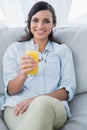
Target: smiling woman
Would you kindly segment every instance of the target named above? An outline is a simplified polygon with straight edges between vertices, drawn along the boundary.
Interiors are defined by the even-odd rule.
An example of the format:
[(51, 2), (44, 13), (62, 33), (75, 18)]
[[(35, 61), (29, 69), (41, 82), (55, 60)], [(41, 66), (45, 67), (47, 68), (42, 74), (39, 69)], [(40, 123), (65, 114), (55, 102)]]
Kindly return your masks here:
[[(56, 25), (56, 17), (54, 8), (48, 3), (46, 2), (40, 1), (33, 5), (30, 11), (29, 12), (27, 22), (27, 31), (26, 36), (23, 36), (20, 42), (15, 42), (8, 47), (4, 55), (3, 60), (3, 68), (4, 82), (6, 89), (6, 93), (4, 102), (5, 103), (1, 105), (4, 107), (4, 119), (6, 124), (10, 130), (52, 130), (59, 129), (64, 126), (64, 125), (69, 117), (71, 116), (69, 107), (68, 102), (74, 98), (76, 85), (75, 78), (75, 73), (72, 55), (72, 53), (70, 49), (67, 45), (61, 44), (56, 40), (55, 39), (53, 33), (53, 29)], [(29, 54), (25, 54), (26, 49), (26, 45), (30, 50), (34, 49), (36, 44), (39, 45), (39, 54), (40, 54), (42, 58), (41, 62), (39, 62), (39, 69), (38, 73), (34, 75), (34, 74), (29, 73), (37, 68), (37, 62), (34, 58), (34, 57)], [(29, 76), (27, 75), (30, 74)]]

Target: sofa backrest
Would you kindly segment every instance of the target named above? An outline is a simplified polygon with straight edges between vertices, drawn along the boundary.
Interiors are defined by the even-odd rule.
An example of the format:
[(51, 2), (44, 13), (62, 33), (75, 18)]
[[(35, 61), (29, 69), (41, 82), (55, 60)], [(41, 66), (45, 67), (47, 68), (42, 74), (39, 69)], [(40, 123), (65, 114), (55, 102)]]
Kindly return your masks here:
[(76, 83), (77, 85), (76, 90), (76, 94), (84, 93), (87, 92), (87, 78), (86, 80), (87, 76), (87, 26), (83, 26), (85, 27), (73, 28), (68, 28), (60, 30), (56, 32), (55, 31), (55, 35), (58, 39), (60, 41), (65, 44), (66, 44), (71, 48), (73, 55), (74, 62), (75, 66), (76, 76)]
[(2, 64), (3, 62), (3, 55), (7, 47), (12, 43), (20, 38), (20, 35), (21, 37), (24, 33), (24, 29), (22, 28), (0, 28), (0, 94), (4, 94), (4, 89), (3, 74)]
[[(87, 73), (87, 57), (86, 59), (87, 51), (87, 26), (83, 27), (71, 28), (57, 29), (54, 31), (54, 35), (61, 43), (66, 44), (71, 48), (73, 55), (75, 67), (76, 73), (76, 81), (77, 83), (76, 94), (87, 92), (87, 79), (86, 81)], [(0, 93), (3, 94), (4, 92), (3, 74), (2, 69), (3, 71), (2, 67), (2, 63), (3, 55), (7, 47), (13, 42), (19, 39), (21, 35), (22, 36), (25, 33), (23, 28), (5, 28), (3, 29), (4, 28), (0, 29), (0, 47), (1, 45), (0, 50)]]
[(70, 45), (70, 47), (72, 50), (74, 58), (76, 71), (77, 83), (77, 92), (78, 94), (84, 92), (84, 93), (87, 92), (87, 27), (85, 28), (81, 28), (77, 33)]

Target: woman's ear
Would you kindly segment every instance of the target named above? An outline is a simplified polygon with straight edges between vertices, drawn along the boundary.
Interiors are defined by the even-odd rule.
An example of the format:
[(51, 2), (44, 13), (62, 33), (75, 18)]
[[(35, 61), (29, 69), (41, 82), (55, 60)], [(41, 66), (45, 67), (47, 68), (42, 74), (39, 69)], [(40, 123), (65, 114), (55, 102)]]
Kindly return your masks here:
[(53, 33), (56, 29), (56, 25), (53, 25), (52, 30)]
[(52, 30), (54, 27), (55, 29), (56, 24), (53, 24)]
[(52, 28), (52, 30), (55, 30), (56, 25), (53, 25)]

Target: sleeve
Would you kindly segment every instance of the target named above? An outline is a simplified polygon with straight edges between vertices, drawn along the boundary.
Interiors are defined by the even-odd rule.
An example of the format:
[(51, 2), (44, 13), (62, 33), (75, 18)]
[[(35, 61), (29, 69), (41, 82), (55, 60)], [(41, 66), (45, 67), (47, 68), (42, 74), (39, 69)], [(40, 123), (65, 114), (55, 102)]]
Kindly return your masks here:
[(17, 55), (16, 50), (14, 44), (12, 44), (12, 45), (8, 47), (3, 57), (3, 76), (5, 87), (5, 93), (7, 90), (7, 86), (9, 81), (15, 78), (19, 71), (18, 67), (19, 69), (17, 61)]
[(70, 49), (70, 48), (65, 45), (64, 45), (60, 59), (61, 63), (60, 64), (60, 78), (59, 85), (58, 89), (63, 88), (64, 88), (69, 92), (69, 96), (68, 101), (72, 100), (75, 94), (76, 84), (75, 72), (73, 60), (72, 53)]

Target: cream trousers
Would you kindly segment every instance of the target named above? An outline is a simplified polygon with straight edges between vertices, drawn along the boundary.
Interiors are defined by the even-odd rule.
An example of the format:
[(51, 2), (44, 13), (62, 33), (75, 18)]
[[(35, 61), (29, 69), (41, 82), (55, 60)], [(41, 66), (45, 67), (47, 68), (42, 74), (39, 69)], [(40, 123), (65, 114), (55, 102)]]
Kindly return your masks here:
[(5, 122), (7, 125), (9, 129), (10, 130), (56, 130), (60, 129), (64, 125), (67, 120), (67, 116), (65, 108), (63, 104), (59, 100), (49, 96), (40, 96), (36, 98), (32, 101), (32, 102), (27, 110), (27, 111), (20, 115), (16, 116), (13, 114), (14, 108), (12, 107), (6, 107), (5, 111), (4, 112), (4, 118)]

